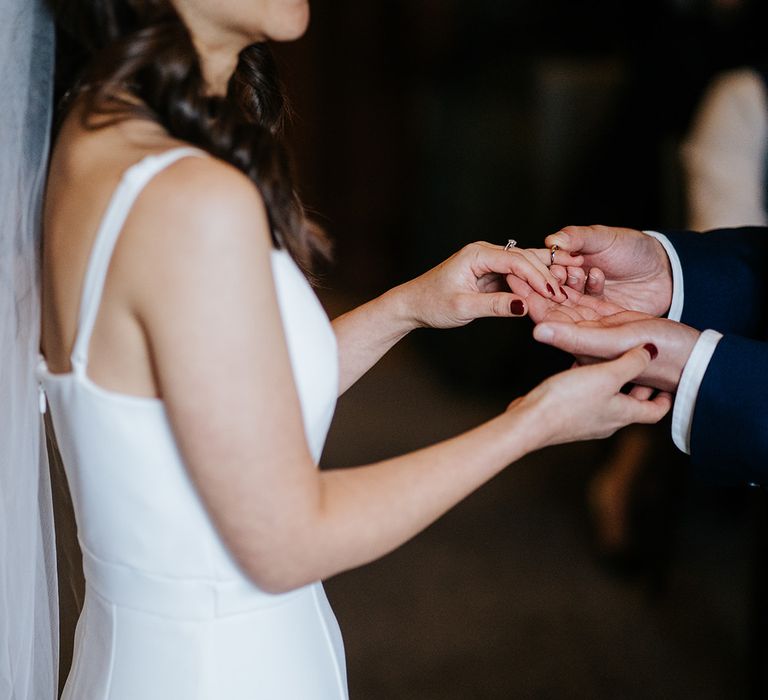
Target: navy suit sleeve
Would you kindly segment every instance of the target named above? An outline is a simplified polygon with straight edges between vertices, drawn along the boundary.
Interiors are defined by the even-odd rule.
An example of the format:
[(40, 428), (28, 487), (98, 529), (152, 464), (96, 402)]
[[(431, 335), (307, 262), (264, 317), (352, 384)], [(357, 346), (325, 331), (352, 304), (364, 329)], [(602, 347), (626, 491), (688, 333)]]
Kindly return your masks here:
[(702, 475), (711, 480), (726, 484), (768, 483), (768, 267), (768, 228), (751, 227), (738, 229), (723, 229), (707, 233), (673, 232), (666, 234), (679, 256), (683, 271), (684, 299), (682, 322), (701, 330), (711, 328), (724, 334), (711, 359), (699, 389), (691, 427), (691, 460)]
[(768, 343), (732, 335), (724, 335), (718, 344), (702, 381), (694, 410), (691, 431), (691, 458), (693, 463), (708, 480), (730, 484), (758, 483), (764, 486), (768, 485)]
[(713, 329), (723, 333), (734, 333), (748, 337), (766, 339), (768, 299), (768, 228), (758, 227), (747, 228), (715, 230), (704, 234), (689, 232), (664, 232), (678, 253), (683, 271), (684, 300), (682, 322), (699, 330)]

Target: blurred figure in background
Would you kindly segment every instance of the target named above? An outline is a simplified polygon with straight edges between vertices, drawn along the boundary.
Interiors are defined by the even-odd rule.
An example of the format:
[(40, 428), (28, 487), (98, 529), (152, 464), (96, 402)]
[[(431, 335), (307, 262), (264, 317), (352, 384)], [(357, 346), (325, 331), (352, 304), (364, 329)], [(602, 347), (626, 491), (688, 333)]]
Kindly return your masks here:
[[(698, 15), (698, 21), (709, 24), (709, 39), (716, 39), (717, 55), (708, 59), (708, 69), (721, 71), (709, 84), (693, 116), (679, 152), (686, 228), (701, 231), (717, 228), (747, 225), (765, 225), (768, 220), (765, 209), (768, 108), (766, 97), (766, 62), (756, 28), (764, 26), (766, 10), (760, 3), (743, 0), (709, 0), (705, 2), (676, 3), (679, 10)], [(669, 535), (674, 526), (683, 484), (683, 460), (665, 442), (654, 439), (655, 429), (639, 427), (628, 428), (616, 438), (611, 455), (589, 484), (587, 497), (598, 551), (606, 561), (621, 567), (663, 569), (670, 550)], [(677, 210), (673, 193), (668, 193), (668, 204), (662, 208), (668, 213)], [(681, 94), (690, 96), (697, 85), (678, 85)], [(688, 116), (677, 116), (680, 124), (688, 120)], [(735, 68), (731, 66), (746, 63), (750, 66)]]
[(768, 100), (766, 96), (767, 62), (761, 65), (725, 72), (715, 78), (705, 94), (681, 153), (685, 173), (690, 229), (704, 231), (719, 227), (749, 225), (766, 225), (766, 157), (768, 153)]

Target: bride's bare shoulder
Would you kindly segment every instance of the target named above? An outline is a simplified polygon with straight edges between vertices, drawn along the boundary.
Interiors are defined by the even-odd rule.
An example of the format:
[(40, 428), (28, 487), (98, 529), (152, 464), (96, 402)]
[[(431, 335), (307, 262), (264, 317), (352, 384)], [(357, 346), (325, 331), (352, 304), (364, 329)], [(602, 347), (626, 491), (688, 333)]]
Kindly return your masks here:
[(154, 176), (135, 204), (131, 217), (134, 224), (150, 235), (158, 231), (169, 245), (188, 244), (191, 237), (210, 237), (223, 243), (226, 239), (240, 235), (251, 237), (256, 234), (266, 242), (270, 239), (268, 221), (262, 198), (254, 183), (243, 173), (227, 162), (206, 154), (178, 159)]
[[(174, 231), (195, 229), (218, 221), (217, 230), (226, 221), (243, 217), (250, 220), (252, 226), (267, 225), (263, 202), (256, 187), (246, 175), (230, 164), (200, 150), (199, 155), (181, 158), (167, 166), (150, 180), (133, 205), (126, 229), (135, 229), (135, 222), (144, 230), (162, 229), (166, 236), (175, 236)], [(142, 119), (128, 119), (96, 129), (85, 129), (77, 112), (73, 112), (63, 124), (51, 161), (49, 189), (75, 201), (75, 205), (107, 199), (128, 168), (150, 155), (157, 155), (173, 149), (193, 145), (168, 135), (161, 125)], [(77, 191), (91, 193), (89, 197), (78, 196)], [(103, 202), (95, 206), (103, 211)]]

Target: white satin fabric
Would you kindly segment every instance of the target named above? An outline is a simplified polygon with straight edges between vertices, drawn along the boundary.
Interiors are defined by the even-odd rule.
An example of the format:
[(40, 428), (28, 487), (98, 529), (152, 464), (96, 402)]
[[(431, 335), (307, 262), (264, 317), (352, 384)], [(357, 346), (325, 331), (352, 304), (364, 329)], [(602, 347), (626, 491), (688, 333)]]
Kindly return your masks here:
[[(41, 355), (38, 376), (45, 391), (74, 503), (86, 583), (85, 605), (77, 627), (73, 665), (62, 700), (255, 700), (260, 699), (345, 700), (347, 696), (344, 654), (339, 629), (320, 582), (278, 596), (261, 591), (244, 575), (221, 540), (187, 472), (161, 399), (130, 396), (102, 388), (87, 376), (89, 342), (112, 252), (132, 203), (155, 174), (182, 157), (205, 155), (196, 149), (184, 148), (145, 158), (127, 170), (113, 196), (95, 240), (86, 270), (70, 373), (50, 374)], [(318, 461), (333, 414), (338, 386), (337, 344), (330, 322), (308, 282), (285, 250), (272, 252), (272, 262), (276, 291), (309, 446)]]
[(42, 0), (1, 0), (0, 5), (0, 94), (3, 98), (0, 125), (0, 583), (0, 697), (4, 700), (49, 700), (56, 697), (58, 653), (58, 613), (53, 525), (47, 460), (34, 371), (39, 341), (39, 243), (41, 202), (47, 162), (51, 113), (54, 41), (52, 20)]

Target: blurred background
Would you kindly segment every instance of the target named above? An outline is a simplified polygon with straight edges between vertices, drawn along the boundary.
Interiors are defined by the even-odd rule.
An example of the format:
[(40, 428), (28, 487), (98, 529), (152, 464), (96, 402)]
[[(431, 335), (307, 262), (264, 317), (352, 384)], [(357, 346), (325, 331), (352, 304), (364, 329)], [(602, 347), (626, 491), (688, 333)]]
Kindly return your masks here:
[[(765, 11), (760, 2), (729, 0), (313, 0), (311, 29), (302, 41), (277, 48), (295, 114), (288, 127), (303, 199), (335, 240), (335, 263), (327, 271), (319, 293), (334, 316), (439, 262), (466, 243), (480, 239), (502, 244), (512, 236), (525, 246), (540, 245), (544, 236), (570, 223), (601, 223), (653, 229), (684, 227), (689, 216), (679, 151), (706, 86), (719, 71), (764, 62)], [(608, 552), (597, 532), (591, 486), (602, 464), (631, 448), (622, 439), (546, 450), (517, 463), (416, 539), (382, 561), (330, 580), (326, 586), (346, 638), (351, 696), (365, 700), (489, 698), (760, 698), (759, 632), (763, 495), (702, 484), (670, 446), (668, 425), (644, 441), (642, 465), (627, 481), (623, 527), (632, 535)], [(322, 463), (337, 467), (374, 461), (440, 440), (490, 417), (569, 360), (532, 342), (530, 321), (483, 321), (462, 330), (414, 333), (342, 398)]]

